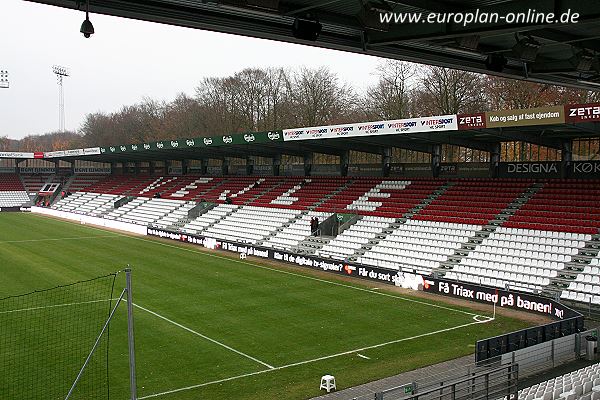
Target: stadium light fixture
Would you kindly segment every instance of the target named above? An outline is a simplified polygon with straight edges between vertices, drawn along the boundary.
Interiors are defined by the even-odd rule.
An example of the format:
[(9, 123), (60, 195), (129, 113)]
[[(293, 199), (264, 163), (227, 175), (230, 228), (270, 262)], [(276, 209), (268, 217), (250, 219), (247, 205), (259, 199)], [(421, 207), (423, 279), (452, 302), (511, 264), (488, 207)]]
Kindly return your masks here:
[(87, 0), (86, 3), (86, 18), (83, 22), (81, 26), (80, 31), (84, 36), (86, 38), (90, 38), (91, 35), (94, 34), (94, 29), (93, 25), (89, 19), (89, 0)]
[(292, 28), (292, 33), (295, 38), (305, 40), (312, 41), (316, 41), (320, 34), (322, 29), (322, 25), (318, 21), (310, 19), (296, 18), (293, 23)]
[(512, 49), (513, 53), (521, 60), (527, 62), (534, 62), (537, 56), (540, 47), (540, 43), (530, 37), (525, 37), (520, 39), (516, 35), (517, 42)]
[(507, 64), (507, 59), (503, 55), (494, 53), (489, 55), (485, 61), (486, 68), (491, 71), (496, 72), (501, 72)]
[(52, 69), (57, 78), (57, 82), (59, 86), (59, 99), (58, 103), (59, 107), (59, 131), (64, 133), (65, 127), (65, 122), (64, 101), (63, 78), (70, 76), (70, 71), (65, 67), (57, 65), (53, 65)]
[(0, 70), (0, 88), (9, 88), (8, 70)]
[(389, 29), (389, 23), (381, 22), (380, 15), (381, 14), (392, 12), (392, 8), (385, 3), (375, 3), (368, 1), (363, 3), (360, 11), (357, 16), (359, 20), (366, 29), (387, 32)]
[(571, 56), (569, 61), (574, 67), (577, 71), (582, 72), (586, 72), (591, 70), (594, 64), (597, 59), (594, 55), (587, 51), (583, 50)]

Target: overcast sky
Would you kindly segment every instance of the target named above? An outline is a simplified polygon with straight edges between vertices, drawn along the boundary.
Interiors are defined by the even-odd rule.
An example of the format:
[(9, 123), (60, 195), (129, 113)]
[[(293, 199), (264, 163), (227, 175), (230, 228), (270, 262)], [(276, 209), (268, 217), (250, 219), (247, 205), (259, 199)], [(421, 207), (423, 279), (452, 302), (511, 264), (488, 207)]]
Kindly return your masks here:
[(363, 88), (375, 81), (373, 73), (380, 59), (373, 57), (311, 47), (243, 37), (94, 14), (90, 15), (96, 33), (89, 39), (85, 39), (78, 31), (85, 16), (83, 12), (16, 0), (1, 0), (0, 47), (0, 70), (9, 70), (10, 89), (0, 89), (0, 135), (16, 139), (32, 134), (40, 134), (58, 130), (58, 87), (51, 66), (58, 64), (69, 68), (72, 75), (64, 80), (66, 127), (69, 131), (78, 129), (87, 113), (100, 111), (107, 112), (116, 111), (123, 105), (136, 103), (146, 96), (156, 99), (171, 101), (180, 91), (192, 95), (197, 84), (204, 77), (230, 75), (246, 67), (295, 67), (305, 65), (311, 67), (328, 66), (345, 81), (358, 88)]

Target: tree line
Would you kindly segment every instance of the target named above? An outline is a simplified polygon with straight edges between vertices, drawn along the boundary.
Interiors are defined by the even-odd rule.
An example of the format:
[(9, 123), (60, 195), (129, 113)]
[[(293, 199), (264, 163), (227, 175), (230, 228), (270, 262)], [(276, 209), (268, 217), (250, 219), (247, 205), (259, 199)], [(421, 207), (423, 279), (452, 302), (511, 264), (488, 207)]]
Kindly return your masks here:
[(56, 132), (27, 136), (19, 141), (0, 136), (0, 150), (21, 151), (52, 150), (145, 142), (169, 139), (282, 129), (286, 128), (405, 118), (419, 116), (465, 113), (514, 108), (523, 108), (600, 101), (600, 93), (566, 88), (558, 86), (519, 81), (433, 66), (427, 66), (386, 59), (376, 68), (376, 83), (362, 91), (343, 81), (327, 67), (290, 69), (278, 68), (247, 68), (227, 77), (205, 77), (195, 89), (193, 97), (182, 92), (171, 102), (146, 98), (136, 104), (123, 106), (116, 112), (100, 112), (87, 114), (78, 131)]

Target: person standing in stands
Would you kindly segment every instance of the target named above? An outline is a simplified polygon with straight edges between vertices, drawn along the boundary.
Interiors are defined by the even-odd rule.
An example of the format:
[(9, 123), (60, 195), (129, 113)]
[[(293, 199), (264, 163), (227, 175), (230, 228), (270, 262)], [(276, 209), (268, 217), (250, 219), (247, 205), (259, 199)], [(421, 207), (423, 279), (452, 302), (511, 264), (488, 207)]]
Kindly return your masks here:
[(315, 225), (314, 232), (314, 236), (318, 236), (318, 229), (319, 221), (318, 217), (313, 218), (315, 219)]

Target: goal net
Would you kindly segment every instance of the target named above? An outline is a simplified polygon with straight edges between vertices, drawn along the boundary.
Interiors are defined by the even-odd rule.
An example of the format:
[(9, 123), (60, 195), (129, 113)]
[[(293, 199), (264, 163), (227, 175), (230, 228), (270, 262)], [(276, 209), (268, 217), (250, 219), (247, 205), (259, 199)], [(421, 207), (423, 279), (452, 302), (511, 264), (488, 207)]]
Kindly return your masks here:
[[(109, 337), (107, 329), (101, 334), (115, 305), (114, 288), (117, 272), (108, 275), (53, 288), (0, 299), (0, 399), (65, 399), (78, 375), (79, 379), (71, 394), (70, 399), (109, 399), (108, 349)], [(81, 373), (82, 367), (89, 357), (86, 367)], [(90, 357), (91, 349), (96, 343), (95, 350)]]

